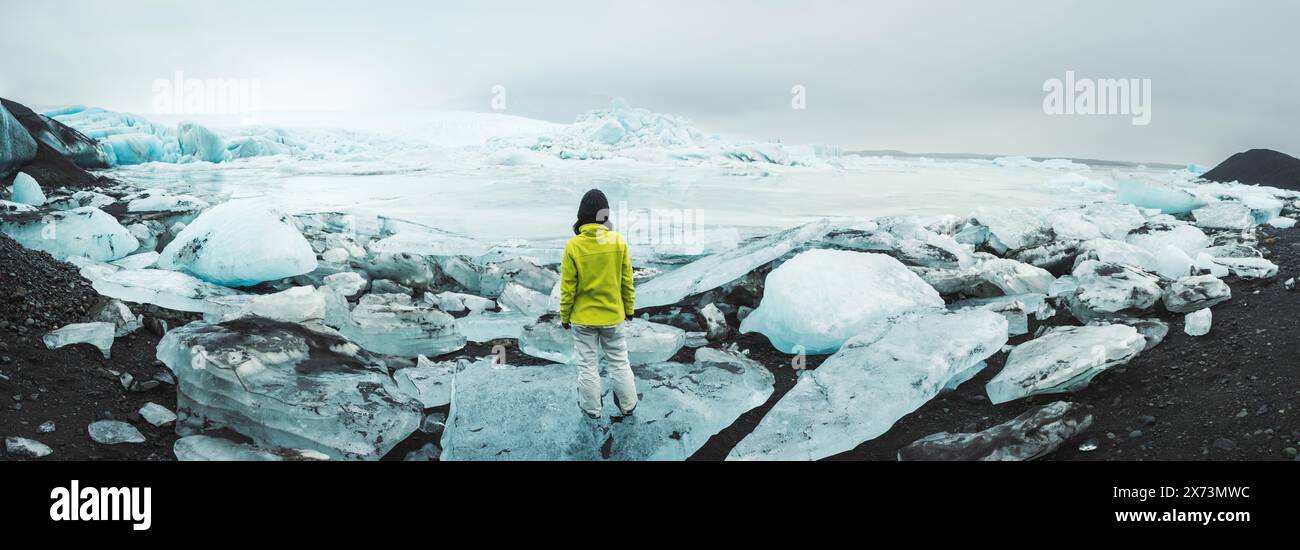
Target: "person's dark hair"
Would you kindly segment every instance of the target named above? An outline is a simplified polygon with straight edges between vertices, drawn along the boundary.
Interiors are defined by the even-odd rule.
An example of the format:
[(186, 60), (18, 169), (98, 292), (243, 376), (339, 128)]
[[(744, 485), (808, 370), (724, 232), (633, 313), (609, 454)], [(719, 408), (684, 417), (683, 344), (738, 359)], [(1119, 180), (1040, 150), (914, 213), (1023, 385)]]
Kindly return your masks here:
[(592, 189), (585, 193), (581, 200), (577, 215), (577, 220), (573, 226), (573, 230), (576, 235), (580, 233), (580, 227), (585, 224), (594, 223), (603, 223), (607, 221), (609, 216), (609, 204), (607, 199), (603, 192), (597, 189)]

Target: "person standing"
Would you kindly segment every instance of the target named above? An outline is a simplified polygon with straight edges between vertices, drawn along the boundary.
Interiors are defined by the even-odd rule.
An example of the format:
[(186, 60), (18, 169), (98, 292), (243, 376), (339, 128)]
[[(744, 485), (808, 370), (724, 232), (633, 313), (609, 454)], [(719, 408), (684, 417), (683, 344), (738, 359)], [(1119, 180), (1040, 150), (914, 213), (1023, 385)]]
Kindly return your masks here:
[(633, 374), (628, 358), (624, 322), (632, 319), (634, 311), (634, 287), (630, 255), (625, 238), (610, 227), (608, 199), (599, 189), (591, 189), (581, 198), (576, 221), (573, 226), (574, 236), (566, 243), (561, 268), (560, 318), (563, 328), (572, 331), (578, 366), (577, 383), (577, 405), (591, 419), (601, 418), (603, 386), (599, 370), (599, 355), (603, 352), (611, 381), (616, 406), (623, 415), (631, 415), (639, 402)]

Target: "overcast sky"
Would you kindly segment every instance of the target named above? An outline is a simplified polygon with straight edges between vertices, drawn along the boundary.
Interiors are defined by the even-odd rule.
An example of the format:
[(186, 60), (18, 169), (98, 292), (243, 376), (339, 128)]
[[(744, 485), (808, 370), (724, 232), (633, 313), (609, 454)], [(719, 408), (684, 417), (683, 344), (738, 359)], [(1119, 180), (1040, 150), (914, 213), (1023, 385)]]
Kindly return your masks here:
[[(493, 85), (505, 86), (507, 113), (569, 123), (579, 113), (623, 96), (634, 105), (689, 117), (705, 131), (750, 138), (918, 152), (959, 152), (1068, 156), (1144, 161), (1216, 163), (1235, 151), (1264, 146), (1300, 155), (1300, 30), (1300, 2), (1282, 0), (1210, 1), (837, 1), (494, 2), (224, 0), (210, 3), (141, 0), (119, 1), (6, 1), (0, 24), (0, 95), (38, 104), (79, 103), (149, 115), (154, 81), (182, 70), (187, 77), (259, 79), (263, 109), (343, 110), (442, 109), (490, 111)], [(1063, 77), (1068, 69), (1081, 78), (1149, 78), (1152, 82), (1150, 125), (1134, 126), (1130, 116), (1049, 116), (1043, 112), (1044, 80)], [(806, 88), (807, 110), (791, 109), (792, 86)]]

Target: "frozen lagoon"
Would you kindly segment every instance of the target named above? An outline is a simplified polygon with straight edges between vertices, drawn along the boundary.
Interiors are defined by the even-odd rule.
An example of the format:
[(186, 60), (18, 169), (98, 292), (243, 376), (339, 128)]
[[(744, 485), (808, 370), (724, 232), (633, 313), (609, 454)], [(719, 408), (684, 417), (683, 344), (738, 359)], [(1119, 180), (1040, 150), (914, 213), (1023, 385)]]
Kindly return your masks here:
[[(556, 166), (421, 166), (266, 158), (249, 159), (219, 164), (200, 163), (181, 165), (155, 163), (117, 168), (109, 174), (144, 188), (161, 188), (213, 198), (260, 198), (289, 213), (329, 211), (404, 219), (492, 242), (511, 240), (545, 241), (566, 239), (579, 197), (590, 188), (601, 188), (610, 199), (616, 224), (624, 210), (633, 215), (685, 216), (703, 229), (736, 228), (743, 238), (823, 218), (872, 218), (885, 215), (967, 215), (981, 206), (1063, 206), (1099, 200), (1114, 200), (1115, 194), (1104, 187), (1113, 170), (1076, 165), (1069, 170), (1033, 163), (998, 165), (994, 161), (845, 156), (841, 167), (819, 167), (740, 164), (734, 167), (654, 164), (622, 160), (562, 161)], [(1118, 177), (1159, 178), (1169, 175), (1170, 168), (1115, 168)]]

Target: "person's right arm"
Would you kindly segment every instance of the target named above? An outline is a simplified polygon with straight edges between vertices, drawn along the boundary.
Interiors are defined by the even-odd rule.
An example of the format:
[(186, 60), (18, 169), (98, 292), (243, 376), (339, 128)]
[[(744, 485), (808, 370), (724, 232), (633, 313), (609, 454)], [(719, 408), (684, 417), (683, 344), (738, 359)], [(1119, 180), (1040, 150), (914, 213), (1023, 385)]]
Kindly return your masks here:
[(567, 329), (570, 322), (570, 318), (573, 307), (577, 283), (577, 270), (575, 261), (570, 247), (566, 245), (561, 266), (560, 313), (561, 322)]

